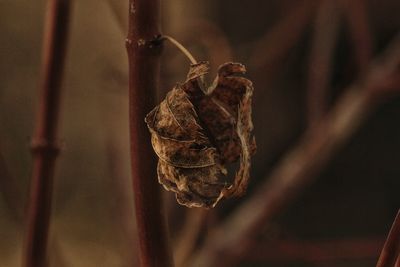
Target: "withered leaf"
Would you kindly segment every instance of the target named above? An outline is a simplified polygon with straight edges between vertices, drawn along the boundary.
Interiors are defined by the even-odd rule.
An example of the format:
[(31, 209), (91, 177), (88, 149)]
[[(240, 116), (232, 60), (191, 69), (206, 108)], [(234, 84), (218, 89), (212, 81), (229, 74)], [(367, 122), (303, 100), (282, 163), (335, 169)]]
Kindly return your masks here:
[[(245, 67), (239, 63), (225, 63), (219, 67), (218, 74), (211, 86), (205, 86), (204, 77), (210, 70), (207, 61), (191, 65), (186, 81), (182, 84), (178, 84), (169, 92), (164, 100), (146, 116), (145, 120), (151, 133), (152, 145), (159, 159), (158, 166), (158, 179), (165, 189), (176, 193), (177, 201), (181, 204), (190, 207), (215, 207), (218, 201), (224, 197), (239, 196), (245, 192), (250, 174), (251, 155), (255, 152), (255, 140), (252, 135), (251, 104), (253, 89), (251, 81), (238, 75), (245, 74)], [(241, 160), (233, 182), (229, 181), (225, 165), (235, 162)]]

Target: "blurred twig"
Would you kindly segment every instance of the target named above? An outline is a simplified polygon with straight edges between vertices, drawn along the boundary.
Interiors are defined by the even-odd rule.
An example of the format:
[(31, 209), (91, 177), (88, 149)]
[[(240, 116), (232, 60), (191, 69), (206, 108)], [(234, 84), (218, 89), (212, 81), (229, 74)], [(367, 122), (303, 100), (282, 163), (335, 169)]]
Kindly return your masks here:
[(255, 69), (259, 69), (260, 73), (268, 72), (276, 68), (276, 63), (280, 61), (283, 56), (286, 55), (289, 50), (296, 45), (297, 41), (301, 36), (314, 13), (315, 7), (318, 4), (319, 0), (304, 0), (302, 1), (298, 1), (294, 7), (278, 22), (262, 37), (260, 39), (254, 46), (253, 52), (249, 60), (249, 66)]
[(272, 261), (277, 261), (281, 262), (288, 261), (297, 261), (314, 263), (331, 262), (336, 262), (342, 260), (356, 260), (375, 259), (379, 250), (381, 247), (384, 240), (376, 238), (364, 238), (362, 239), (344, 239), (322, 240), (313, 241), (307, 240), (279, 240), (272, 242), (259, 242), (256, 247), (246, 255), (246, 260), (261, 262)]
[[(237, 262), (253, 245), (255, 237), (266, 223), (294, 199), (305, 187), (311, 183), (327, 162), (346, 142), (370, 112), (375, 109), (380, 100), (390, 92), (387, 88), (393, 78), (398, 81), (400, 58), (400, 36), (397, 36), (378, 60), (370, 66), (370, 70), (360, 82), (354, 84), (348, 88), (325, 118), (303, 135), (298, 145), (289, 152), (265, 180), (264, 184), (259, 186), (257, 191), (220, 225), (214, 230), (206, 240), (203, 247), (193, 257), (191, 266), (219, 266), (229, 266)], [(399, 84), (391, 86), (390, 90), (400, 91)]]
[(348, 22), (350, 36), (352, 41), (353, 49), (355, 56), (355, 60), (357, 64), (357, 69), (358, 73), (363, 73), (366, 69), (371, 60), (373, 47), (372, 42), (372, 36), (369, 24), (367, 10), (367, 5), (366, 0), (338, 0), (341, 4), (344, 11), (345, 16)]
[(134, 198), (129, 193), (131, 190), (131, 185), (128, 181), (128, 176), (125, 176), (122, 172), (122, 164), (123, 160), (120, 155), (121, 154), (115, 141), (114, 141), (116, 137), (110, 136), (107, 143), (107, 161), (109, 165), (110, 175), (111, 192), (113, 193), (113, 197), (116, 198), (116, 206), (113, 210), (113, 214), (114, 220), (119, 227), (120, 231), (124, 237), (123, 247), (125, 252), (126, 259), (123, 266), (129, 267), (138, 266), (139, 261), (138, 258), (137, 234), (135, 230), (135, 226), (132, 222), (134, 218), (131, 208), (131, 204)]
[(385, 243), (376, 266), (379, 267), (391, 267), (395, 266), (396, 262), (396, 261), (400, 256), (400, 210), (399, 210), (395, 219), (392, 226)]
[(327, 111), (328, 91), (330, 88), (330, 81), (332, 73), (332, 59), (339, 29), (340, 16), (336, 1), (328, 0), (324, 0), (320, 2), (315, 21), (314, 32), (311, 48), (309, 61), (307, 107), (308, 123), (311, 126), (318, 122), (324, 115)]
[(186, 217), (184, 225), (179, 235), (175, 252), (175, 256), (176, 266), (181, 267), (187, 266), (187, 261), (194, 249), (198, 240), (198, 237), (202, 229), (205, 225), (207, 217), (210, 211), (203, 209), (189, 209), (186, 213)]
[[(14, 176), (8, 171), (7, 165), (2, 155), (2, 151), (0, 148), (0, 187), (4, 200), (6, 207), (8, 208), (14, 222), (20, 226), (23, 224), (23, 206), (24, 208), (23, 196), (21, 188)], [(57, 267), (65, 267), (65, 262), (63, 256), (63, 252), (57, 241), (56, 237), (53, 235), (51, 238), (50, 242), (53, 253), (53, 260)]]
[(129, 18), (128, 35), (126, 41), (129, 65), (129, 119), (131, 150), (131, 166), (139, 244), (139, 255), (141, 266), (150, 267), (168, 267), (173, 266), (173, 262), (167, 234), (164, 209), (161, 199), (160, 187), (156, 178), (156, 159), (150, 141), (150, 135), (143, 119), (146, 115), (155, 105), (155, 98), (158, 85), (161, 48), (162, 43), (157, 36), (160, 36), (160, 0), (129, 0)]
[(36, 129), (32, 142), (33, 161), (33, 168), (26, 229), (25, 244), (23, 259), (23, 266), (30, 267), (40, 267), (45, 266), (47, 261), (46, 252), (47, 246), (52, 197), (53, 178), (54, 174), (56, 157), (59, 151), (57, 136), (58, 123), (61, 88), (61, 83), (67, 44), (70, 4), (70, 0), (50, 0), (48, 4), (45, 33), (43, 46), (42, 79), (39, 108)]

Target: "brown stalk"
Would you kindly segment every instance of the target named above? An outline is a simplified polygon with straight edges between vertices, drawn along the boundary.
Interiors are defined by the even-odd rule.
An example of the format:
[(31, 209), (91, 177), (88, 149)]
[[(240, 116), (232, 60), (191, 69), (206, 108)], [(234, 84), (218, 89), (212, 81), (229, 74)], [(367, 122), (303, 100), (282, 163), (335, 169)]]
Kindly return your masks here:
[[(303, 135), (298, 145), (289, 152), (265, 180), (264, 184), (260, 185), (258, 190), (219, 226), (210, 235), (206, 240), (204, 245), (193, 258), (190, 262), (196, 267), (205, 266), (231, 266), (254, 246), (255, 237), (273, 217), (285, 207), (311, 183), (326, 164), (345, 143), (365, 119), (368, 114), (372, 112), (383, 97), (389, 94), (386, 88), (389, 81), (394, 78), (398, 81), (398, 70), (400, 63), (400, 35), (393, 42), (377, 63), (371, 66), (370, 70), (364, 79), (348, 88), (325, 118)], [(398, 91), (399, 84), (390, 89)], [(383, 85), (385, 90), (381, 90)]]
[(363, 73), (370, 62), (372, 55), (373, 48), (372, 41), (372, 36), (370, 28), (368, 19), (367, 4), (365, 0), (342, 0), (338, 2), (340, 2), (343, 8), (345, 16), (348, 22), (350, 35), (352, 41), (353, 49), (355, 55), (355, 59), (358, 73)]
[[(290, 261), (299, 261), (313, 263), (337, 262), (343, 260), (356, 260), (375, 259), (379, 250), (381, 247), (384, 240), (376, 238), (365, 238), (361, 239), (344, 239), (322, 240), (311, 241), (307, 240), (290, 240), (292, 239), (279, 240), (272, 242), (261, 242), (257, 243), (257, 247), (246, 255), (246, 260), (260, 262), (277, 261), (281, 262)], [(321, 266), (319, 263), (313, 266)]]
[(162, 203), (160, 187), (157, 181), (156, 167), (156, 159), (150, 143), (150, 135), (144, 120), (145, 116), (155, 105), (155, 97), (158, 86), (160, 56), (161, 50), (160, 31), (160, 4), (158, 0), (129, 0), (129, 19), (128, 34), (126, 42), (129, 64), (129, 115), (131, 150), (131, 165), (134, 193), (136, 217), (138, 230), (139, 248), (139, 255), (141, 266), (151, 267), (155, 266), (166, 267), (173, 266), (172, 256), (168, 242), (165, 214)]
[(199, 236), (207, 221), (207, 217), (210, 211), (205, 209), (187, 209), (186, 215), (185, 222), (182, 229), (179, 234), (179, 239), (178, 239), (174, 255), (175, 255), (176, 266), (182, 267), (187, 266), (187, 262), (196, 245)]
[(135, 226), (132, 222), (134, 218), (131, 208), (132, 199), (131, 190), (128, 186), (130, 182), (127, 176), (123, 172), (123, 162), (124, 160), (121, 156), (121, 152), (118, 145), (115, 141), (117, 137), (111, 136), (111, 134), (107, 141), (106, 147), (107, 151), (107, 160), (109, 169), (110, 185), (111, 191), (117, 203), (112, 211), (112, 215), (117, 226), (124, 237), (122, 244), (124, 253), (123, 254), (125, 259), (123, 267), (137, 266), (139, 262), (137, 254), (138, 250), (137, 247), (137, 238)]
[(339, 29), (340, 16), (336, 1), (328, 0), (323, 0), (320, 3), (316, 16), (314, 25), (314, 32), (309, 61), (307, 103), (308, 122), (309, 126), (312, 126), (324, 116), (328, 109), (327, 104), (328, 91), (330, 86), (330, 81), (332, 73), (332, 59)]
[[(386, 240), (378, 261), (376, 267), (393, 267), (396, 263), (396, 267), (398, 264), (398, 260), (400, 256), (400, 210), (399, 210)], [(397, 264), (396, 262), (397, 259)]]
[(41, 88), (37, 121), (36, 128), (32, 141), (33, 165), (31, 185), (27, 219), (23, 265), (26, 267), (40, 267), (46, 265), (46, 255), (51, 207), (53, 180), (56, 159), (59, 149), (57, 136), (62, 75), (67, 44), (67, 37), (69, 20), (70, 4), (70, 0), (52, 0), (48, 2), (43, 49)]
[(276, 68), (276, 65), (279, 61), (297, 42), (313, 15), (316, 4), (321, 0), (304, 0), (298, 2), (296, 6), (289, 10), (287, 15), (269, 30), (254, 46), (254, 51), (249, 60), (249, 64), (252, 68), (257, 69), (259, 68), (262, 72), (268, 72)]

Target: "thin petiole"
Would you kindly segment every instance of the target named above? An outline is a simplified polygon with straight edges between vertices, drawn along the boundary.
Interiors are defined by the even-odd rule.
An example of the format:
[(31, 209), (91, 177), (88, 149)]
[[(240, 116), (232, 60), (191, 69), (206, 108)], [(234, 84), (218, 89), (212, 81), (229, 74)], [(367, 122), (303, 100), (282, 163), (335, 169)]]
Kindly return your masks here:
[(177, 40), (170, 36), (166, 35), (162, 35), (162, 39), (165, 39), (169, 41), (174, 45), (189, 59), (192, 64), (197, 64), (197, 61), (189, 51), (180, 43)]

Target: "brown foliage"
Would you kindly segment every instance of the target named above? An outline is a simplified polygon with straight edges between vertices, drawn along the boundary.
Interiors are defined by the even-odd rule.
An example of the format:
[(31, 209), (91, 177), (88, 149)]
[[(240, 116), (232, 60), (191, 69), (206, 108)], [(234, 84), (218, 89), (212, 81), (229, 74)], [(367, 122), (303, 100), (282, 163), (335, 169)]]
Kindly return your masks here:
[[(238, 75), (245, 73), (245, 67), (238, 63), (225, 63), (219, 67), (218, 75), (210, 86), (205, 86), (204, 75), (208, 73), (209, 67), (207, 61), (191, 65), (186, 81), (182, 84), (177, 84), (167, 95), (164, 101), (150, 112), (146, 117), (146, 121), (152, 136), (152, 145), (159, 158), (158, 167), (158, 173), (159, 181), (167, 190), (175, 192), (178, 202), (189, 207), (214, 207), (222, 197), (239, 196), (245, 192), (249, 178), (250, 162), (251, 154), (255, 153), (255, 140), (251, 133), (253, 126), (251, 118), (251, 101), (253, 89), (251, 81)], [(233, 182), (228, 181), (226, 165), (237, 161), (240, 157), (240, 165)]]

